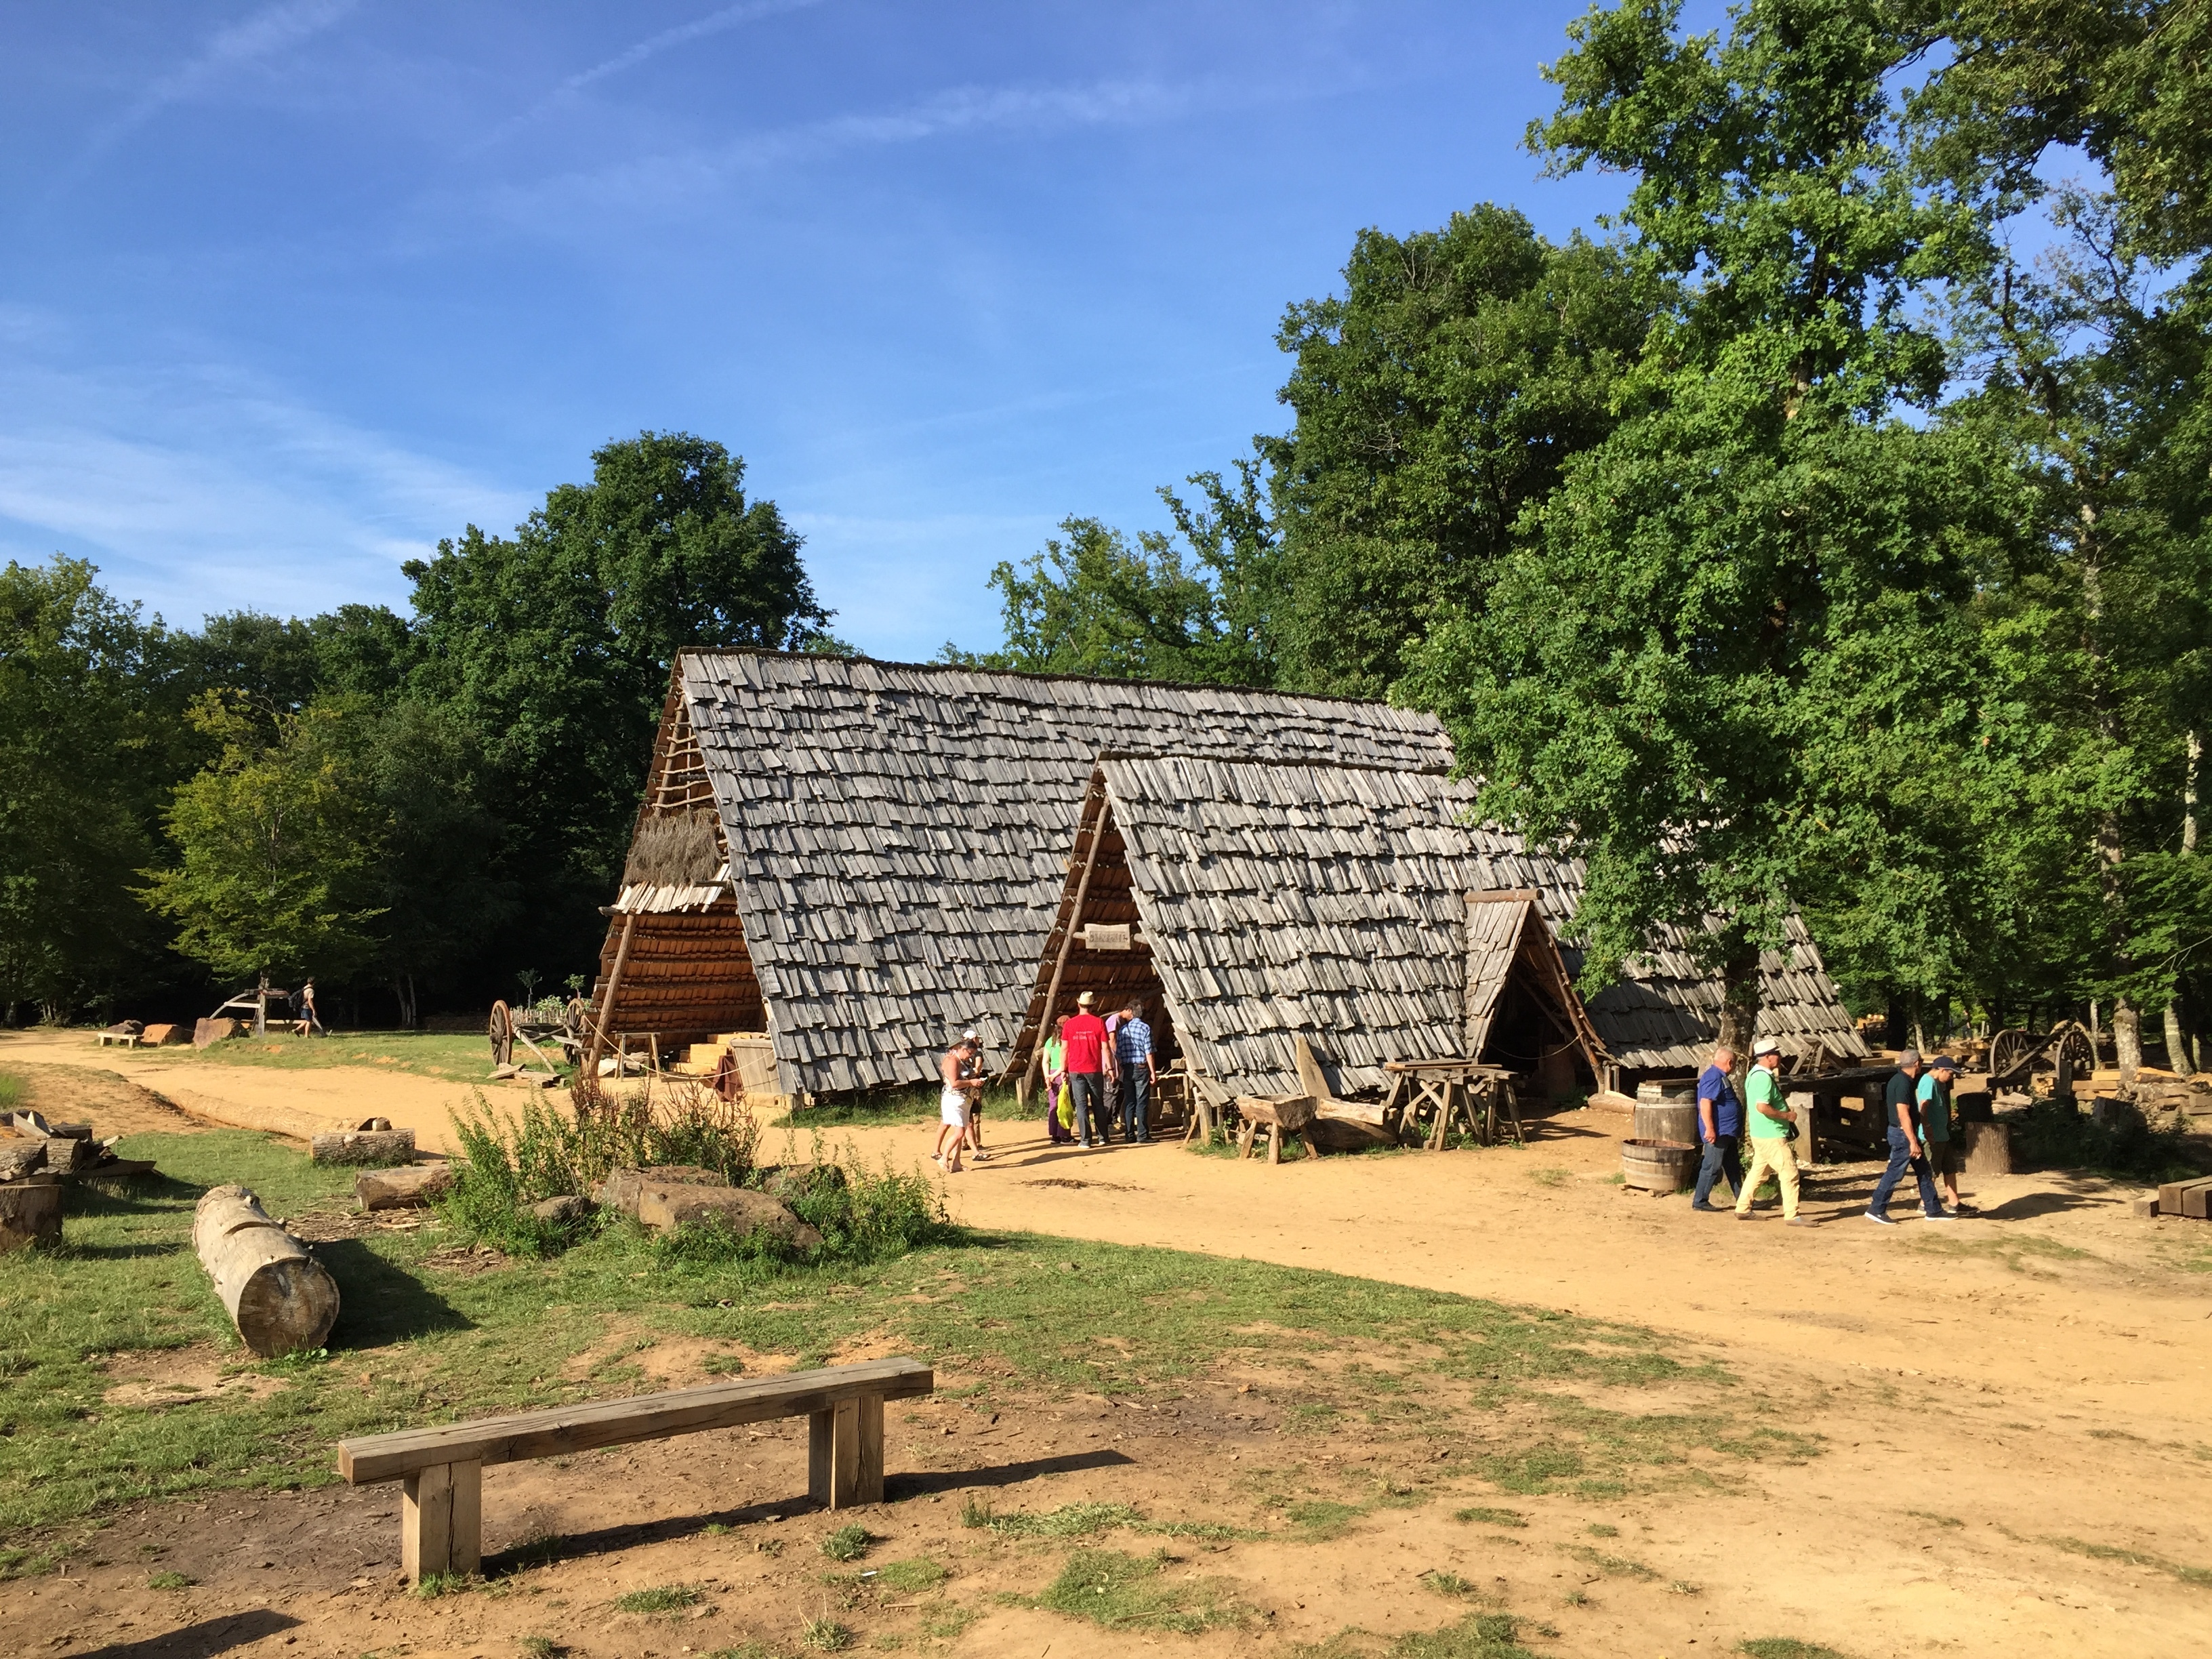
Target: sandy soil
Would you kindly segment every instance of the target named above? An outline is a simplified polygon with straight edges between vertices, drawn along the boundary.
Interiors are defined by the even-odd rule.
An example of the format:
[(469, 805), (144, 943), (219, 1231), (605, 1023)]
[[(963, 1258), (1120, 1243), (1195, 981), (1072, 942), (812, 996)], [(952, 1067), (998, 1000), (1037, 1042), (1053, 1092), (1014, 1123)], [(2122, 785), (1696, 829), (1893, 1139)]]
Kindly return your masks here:
[[(1283, 1431), (1291, 1374), (1224, 1371), (1167, 1413), (1144, 1401), (1018, 1396), (993, 1419), (952, 1400), (892, 1414), (893, 1501), (856, 1516), (882, 1540), (861, 1565), (926, 1554), (954, 1571), (942, 1589), (890, 1599), (824, 1583), (817, 1542), (836, 1522), (805, 1505), (804, 1426), (795, 1423), (486, 1472), (487, 1545), (507, 1552), (557, 1534), (557, 1558), (511, 1571), (491, 1592), (419, 1601), (396, 1584), (398, 1493), (384, 1487), (150, 1506), (123, 1514), (70, 1577), (0, 1585), (21, 1652), (61, 1655), (518, 1654), (520, 1636), (540, 1634), (583, 1656), (702, 1654), (755, 1638), (795, 1654), (805, 1620), (827, 1614), (872, 1641), (1026, 1659), (1160, 1646), (1209, 1653), (1290, 1650), (1353, 1626), (1385, 1635), (1439, 1626), (1463, 1609), (1420, 1583), (1423, 1571), (1449, 1571), (1525, 1620), (1522, 1638), (1538, 1653), (1698, 1655), (1771, 1634), (1825, 1643), (1846, 1654), (2160, 1654), (2193, 1650), (2212, 1619), (2212, 1580), (2168, 1568), (2212, 1569), (2212, 1233), (2203, 1224), (2130, 1218), (2127, 1191), (2081, 1177), (2016, 1176), (1981, 1182), (1982, 1218), (1878, 1229), (1859, 1218), (1875, 1170), (1857, 1165), (1815, 1176), (1807, 1208), (1823, 1225), (1785, 1231), (1770, 1211), (1748, 1225), (1609, 1185), (1620, 1126), (1585, 1114), (1543, 1125), (1527, 1149), (1325, 1160), (1272, 1169), (1158, 1146), (1083, 1153), (1048, 1149), (1027, 1127), (994, 1126), (994, 1158), (948, 1183), (955, 1213), (969, 1222), (1279, 1261), (1637, 1322), (1671, 1334), (1742, 1381), (1721, 1398), (1751, 1416), (1822, 1437), (1813, 1462), (1716, 1470), (1717, 1487), (1625, 1499), (1500, 1497), (1450, 1459), (1410, 1468), (1405, 1448), (1359, 1428), (1322, 1437)], [(1377, 1477), (1412, 1486), (1411, 1506), (1375, 1511), (1338, 1542), (1171, 1540), (1164, 1572), (1217, 1577), (1252, 1612), (1245, 1628), (1191, 1638), (1114, 1632), (994, 1597), (1036, 1594), (1072, 1546), (1002, 1539), (959, 1524), (963, 1497), (1030, 1510), (1091, 1499), (1282, 1531), (1268, 1494), (1372, 1495)], [(703, 1613), (645, 1618), (611, 1608), (623, 1590), (673, 1583), (702, 1586)], [(921, 1159), (932, 1128), (834, 1132), (873, 1158)], [(649, 1369), (671, 1385), (703, 1379), (702, 1354), (665, 1343)], [(1510, 1507), (1529, 1524), (1507, 1531), (1449, 1518), (1462, 1504)], [(329, 1073), (251, 1073), (242, 1085), (343, 1085)], [(152, 1569), (199, 1580), (187, 1590), (147, 1589)], [(939, 1638), (948, 1606), (977, 1615), (964, 1634)], [(205, 1386), (118, 1370), (118, 1385)], [(1649, 1580), (1590, 1562), (1591, 1551), (1650, 1569)], [(1113, 1534), (1105, 1542), (1143, 1555), (1164, 1540)], [(2118, 1553), (2100, 1559), (2052, 1541), (2068, 1538)]]

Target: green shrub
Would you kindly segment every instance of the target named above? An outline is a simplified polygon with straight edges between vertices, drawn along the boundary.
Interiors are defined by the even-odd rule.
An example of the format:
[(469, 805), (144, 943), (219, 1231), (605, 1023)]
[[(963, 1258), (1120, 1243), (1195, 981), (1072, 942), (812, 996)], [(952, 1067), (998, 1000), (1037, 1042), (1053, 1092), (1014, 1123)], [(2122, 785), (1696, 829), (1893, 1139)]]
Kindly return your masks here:
[(848, 1524), (827, 1535), (819, 1545), (821, 1553), (831, 1559), (846, 1562), (858, 1559), (866, 1553), (871, 1541), (869, 1533), (859, 1524)]
[(879, 1171), (868, 1172), (848, 1145), (838, 1164), (829, 1163), (817, 1145), (811, 1167), (817, 1172), (805, 1188), (785, 1200), (794, 1212), (823, 1236), (821, 1245), (804, 1249), (777, 1234), (761, 1230), (738, 1234), (719, 1218), (685, 1224), (655, 1238), (652, 1249), (665, 1265), (753, 1265), (769, 1270), (824, 1263), (863, 1264), (894, 1259), (922, 1246), (957, 1242), (963, 1232), (946, 1216), (939, 1188), (920, 1174), (898, 1171), (887, 1159)]

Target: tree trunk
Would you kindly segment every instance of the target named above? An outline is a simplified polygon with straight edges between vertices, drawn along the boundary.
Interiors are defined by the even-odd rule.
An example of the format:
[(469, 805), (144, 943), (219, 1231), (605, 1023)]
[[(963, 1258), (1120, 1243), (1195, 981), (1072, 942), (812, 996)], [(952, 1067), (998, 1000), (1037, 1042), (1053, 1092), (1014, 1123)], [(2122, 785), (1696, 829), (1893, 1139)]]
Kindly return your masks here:
[(2163, 1022), (2167, 1066), (2179, 1075), (2188, 1075), (2192, 1069), (2181, 1022), (2179, 998), (2168, 1000), (2164, 1010)]
[(398, 1011), (398, 1021), (402, 1029), (411, 1031), (417, 1028), (417, 1003), (411, 975), (404, 973), (395, 975), (392, 984)]
[(1739, 1079), (1744, 1074), (1751, 1060), (1757, 1019), (1761, 1006), (1761, 985), (1759, 970), (1759, 951), (1755, 945), (1740, 944), (1723, 963), (1723, 999), (1719, 1018), (1718, 1042), (1734, 1053)]
[(2133, 1085), (2142, 1061), (2139, 1014), (2128, 1000), (2123, 997), (2115, 1001), (2112, 1018), (2117, 1064), (2123, 1083)]
[(414, 1158), (416, 1152), (415, 1130), (409, 1128), (381, 1130), (350, 1131), (317, 1133), (311, 1137), (312, 1162), (320, 1164), (388, 1165)]
[(339, 1292), (329, 1273), (301, 1243), (271, 1220), (252, 1190), (228, 1184), (210, 1189), (196, 1206), (194, 1249), (249, 1351), (264, 1358), (324, 1346), (339, 1311)]
[(269, 985), (268, 974), (264, 971), (259, 976), (258, 983), (255, 1022), (255, 1033), (257, 1039), (266, 1039), (266, 1018)]

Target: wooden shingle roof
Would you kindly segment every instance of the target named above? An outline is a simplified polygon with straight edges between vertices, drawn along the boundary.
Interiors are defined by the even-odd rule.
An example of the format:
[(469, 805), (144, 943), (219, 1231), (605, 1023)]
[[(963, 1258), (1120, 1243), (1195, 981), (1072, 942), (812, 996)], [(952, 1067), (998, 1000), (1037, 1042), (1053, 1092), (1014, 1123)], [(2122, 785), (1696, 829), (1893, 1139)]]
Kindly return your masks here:
[[(1476, 787), (1437, 771), (1175, 756), (1105, 757), (1100, 769), (1143, 927), (1187, 1051), (1212, 1075), (1252, 1093), (1295, 1090), (1295, 1037), (1304, 1035), (1337, 1059), (1347, 1090), (1382, 1086), (1382, 1062), (1464, 1054), (1468, 893), (1525, 888), (1555, 933), (1568, 933), (1583, 884), (1580, 865), (1530, 853), (1516, 836), (1474, 823)], [(1627, 978), (1588, 1002), (1589, 1018), (1614, 1061), (1633, 1070), (1700, 1065), (1717, 1033), (1722, 989), (1668, 935), (1649, 960), (1627, 964)], [(1789, 955), (1765, 953), (1759, 1034), (1776, 1036), (1787, 1053), (1860, 1056), (1866, 1052), (1802, 924), (1792, 918)], [(1569, 972), (1580, 972), (1579, 954), (1563, 951)]]
[(1394, 767), (1448, 767), (1450, 743), (1434, 717), (1374, 703), (1256, 691), (1025, 675), (755, 652), (685, 653), (676, 684), (724, 830), (735, 897), (787, 1090), (837, 1091), (933, 1079), (938, 1054), (963, 1025), (976, 1025), (991, 1065), (1003, 1064), (1060, 898), (1081, 798), (1102, 750), (1147, 750), (1235, 755), (1308, 765), (1346, 759)]

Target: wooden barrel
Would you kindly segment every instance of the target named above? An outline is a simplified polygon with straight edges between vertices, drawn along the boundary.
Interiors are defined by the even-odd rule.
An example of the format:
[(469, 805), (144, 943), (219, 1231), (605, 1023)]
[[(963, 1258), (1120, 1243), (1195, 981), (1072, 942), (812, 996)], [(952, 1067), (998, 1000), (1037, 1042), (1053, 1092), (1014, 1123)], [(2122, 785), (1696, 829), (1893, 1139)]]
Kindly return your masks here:
[(1626, 1139), (1623, 1143), (1622, 1166), (1625, 1184), (1656, 1193), (1669, 1193), (1686, 1189), (1693, 1186), (1701, 1156), (1698, 1147), (1688, 1144), (1640, 1139)]
[(1647, 1104), (1678, 1104), (1686, 1102), (1693, 1104), (1696, 1097), (1696, 1083), (1691, 1079), (1646, 1080), (1638, 1085), (1636, 1098), (1640, 1103)]
[(1694, 1097), (1686, 1103), (1669, 1101), (1664, 1103), (1638, 1103), (1633, 1110), (1632, 1133), (1636, 1139), (1697, 1146), (1701, 1139), (1698, 1116)]

